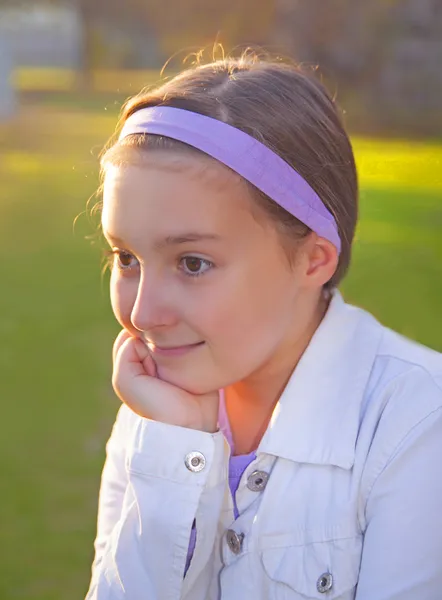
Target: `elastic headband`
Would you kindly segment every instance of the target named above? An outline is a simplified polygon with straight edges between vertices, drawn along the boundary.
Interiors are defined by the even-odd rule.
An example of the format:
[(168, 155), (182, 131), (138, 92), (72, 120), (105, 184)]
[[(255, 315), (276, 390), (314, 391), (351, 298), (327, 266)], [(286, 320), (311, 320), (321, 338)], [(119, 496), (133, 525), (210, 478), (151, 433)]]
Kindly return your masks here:
[(298, 172), (265, 145), (246, 133), (221, 121), (186, 110), (170, 107), (157, 106), (138, 110), (127, 119), (120, 134), (120, 140), (131, 134), (148, 134), (161, 135), (187, 144), (207, 154), (227, 166), (253, 185), (320, 236), (330, 241), (340, 253), (341, 244), (335, 219), (322, 202), (317, 194)]

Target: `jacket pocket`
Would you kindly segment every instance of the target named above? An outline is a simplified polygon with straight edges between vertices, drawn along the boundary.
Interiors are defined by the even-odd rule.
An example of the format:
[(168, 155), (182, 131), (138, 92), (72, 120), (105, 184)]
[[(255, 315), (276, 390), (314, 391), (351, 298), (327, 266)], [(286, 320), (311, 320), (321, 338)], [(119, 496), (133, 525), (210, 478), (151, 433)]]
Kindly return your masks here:
[[(310, 531), (308, 535), (298, 536), (302, 539), (283, 539), (284, 545), (278, 545), (278, 539), (267, 539), (265, 546), (261, 552), (261, 559), (266, 575), (273, 582), (269, 587), (270, 595), (268, 600), (302, 600), (306, 599), (325, 600), (354, 600), (359, 573), (362, 551), (362, 534), (357, 534), (346, 537), (337, 537), (333, 539), (324, 539), (323, 535), (314, 536)], [(291, 545), (285, 544), (291, 541)]]

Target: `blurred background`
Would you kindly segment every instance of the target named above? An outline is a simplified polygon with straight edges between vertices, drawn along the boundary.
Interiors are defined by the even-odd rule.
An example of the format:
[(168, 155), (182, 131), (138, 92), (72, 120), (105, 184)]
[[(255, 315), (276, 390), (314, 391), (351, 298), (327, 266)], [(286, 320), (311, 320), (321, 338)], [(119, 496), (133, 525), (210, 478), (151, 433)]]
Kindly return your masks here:
[(111, 390), (110, 350), (118, 329), (112, 317), (108, 296), (108, 275), (101, 276), (103, 242), (95, 235), (97, 223), (85, 213), (86, 203), (98, 187), (98, 153), (114, 129), (123, 99), (160, 79), (160, 70), (167, 60), (166, 77), (182, 69), (183, 57), (206, 46), (209, 59), (216, 41), (228, 52), (251, 45), (316, 66), (340, 104), (352, 136), (360, 175), (361, 214), (351, 271), (342, 288), (347, 300), (369, 309), (384, 323), (442, 352), (442, 4), (441, 0), (149, 0), (0, 0), (0, 468), (0, 600), (77, 600), (85, 595), (89, 580), (100, 473), (104, 458), (104, 447), (119, 404)]

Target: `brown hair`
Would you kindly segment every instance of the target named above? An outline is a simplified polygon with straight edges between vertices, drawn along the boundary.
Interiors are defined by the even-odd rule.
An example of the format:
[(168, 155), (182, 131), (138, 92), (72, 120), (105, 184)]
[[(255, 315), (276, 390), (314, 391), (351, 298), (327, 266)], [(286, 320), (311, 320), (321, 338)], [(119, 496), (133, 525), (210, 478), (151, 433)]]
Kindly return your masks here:
[[(291, 64), (261, 59), (255, 55), (245, 54), (237, 59), (228, 58), (190, 68), (159, 87), (139, 94), (127, 101), (122, 110), (121, 125), (131, 115), (142, 108), (160, 105), (185, 109), (223, 121), (249, 134), (265, 144), (296, 169), (315, 191), (336, 220), (342, 245), (338, 266), (327, 287), (337, 287), (349, 267), (352, 243), (357, 219), (358, 189), (355, 162), (350, 142), (341, 122), (334, 102), (323, 85), (309, 72)], [(283, 232), (286, 241), (287, 235), (295, 241), (309, 234), (309, 228), (251, 185), (254, 200)], [(184, 148), (183, 144), (160, 136), (132, 135), (113, 146), (135, 146), (139, 148)], [(102, 158), (102, 165), (113, 161), (114, 152), (107, 151)]]

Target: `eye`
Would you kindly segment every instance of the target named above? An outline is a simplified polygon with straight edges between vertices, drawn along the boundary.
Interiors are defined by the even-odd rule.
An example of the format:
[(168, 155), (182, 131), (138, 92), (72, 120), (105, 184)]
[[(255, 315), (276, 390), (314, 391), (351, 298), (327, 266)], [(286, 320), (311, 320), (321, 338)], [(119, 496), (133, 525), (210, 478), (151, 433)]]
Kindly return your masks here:
[(184, 272), (186, 276), (193, 277), (197, 277), (202, 275), (213, 267), (213, 263), (205, 259), (200, 258), (195, 256), (185, 256), (180, 261), (180, 269)]
[(115, 262), (117, 267), (122, 270), (129, 270), (137, 267), (139, 263), (135, 256), (128, 252), (121, 250), (115, 250), (113, 253), (115, 258)]

